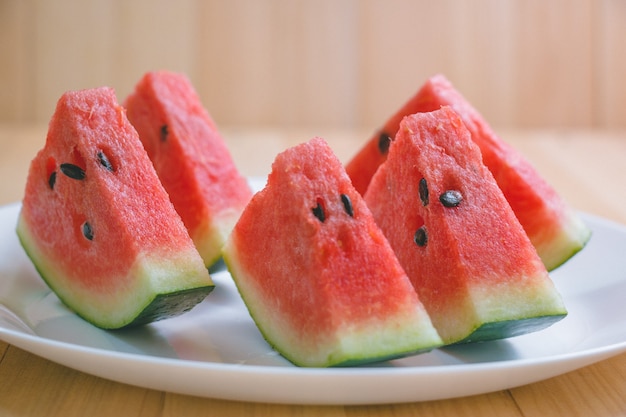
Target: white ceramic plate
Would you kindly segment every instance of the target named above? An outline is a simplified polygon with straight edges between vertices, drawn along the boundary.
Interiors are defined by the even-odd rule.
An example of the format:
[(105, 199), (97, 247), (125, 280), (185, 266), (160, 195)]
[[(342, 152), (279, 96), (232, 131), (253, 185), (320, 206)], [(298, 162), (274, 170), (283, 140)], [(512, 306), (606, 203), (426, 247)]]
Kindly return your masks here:
[(270, 349), (257, 330), (226, 271), (213, 273), (217, 287), (203, 303), (185, 315), (132, 330), (104, 331), (91, 326), (66, 309), (44, 284), (20, 247), (14, 231), (19, 205), (0, 207), (0, 339), (40, 356), (87, 373), (117, 381), (149, 388), (206, 397), (246, 401), (309, 404), (360, 404), (408, 402), (458, 397), (505, 389), (552, 377), (604, 359), (626, 350), (626, 310), (622, 307), (626, 296), (626, 227), (591, 216), (584, 217), (595, 233), (588, 246), (573, 259), (553, 273), (553, 278), (564, 298), (570, 313), (565, 319), (543, 331), (506, 340), (438, 349), (429, 353), (360, 368), (307, 369), (294, 367)]

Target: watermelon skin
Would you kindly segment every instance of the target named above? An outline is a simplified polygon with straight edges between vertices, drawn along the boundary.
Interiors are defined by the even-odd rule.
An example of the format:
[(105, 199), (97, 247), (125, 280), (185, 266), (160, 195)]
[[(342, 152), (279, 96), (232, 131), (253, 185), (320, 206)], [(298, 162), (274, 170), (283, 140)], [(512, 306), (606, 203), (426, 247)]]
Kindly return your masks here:
[[(458, 113), (470, 132), (472, 139), (480, 148), (484, 163), (490, 170), (548, 270), (553, 270), (564, 263), (582, 249), (590, 238), (591, 232), (578, 215), (540, 175), (530, 163), (518, 151), (498, 137), (482, 116), (453, 86), (443, 75), (436, 75), (427, 80), (417, 93), (392, 117), (386, 122), (381, 132), (376, 136), (388, 134), (393, 138), (397, 131), (400, 120), (405, 116), (420, 112), (429, 112), (438, 109), (442, 106), (449, 106)], [(365, 192), (373, 174), (379, 166), (386, 158), (375, 145), (379, 140), (374, 136), (353, 158), (345, 168), (360, 192)]]
[(101, 328), (114, 329), (142, 324), (184, 313), (201, 301), (213, 288), (213, 283), (180, 218), (169, 200), (135, 131), (128, 121), (111, 88), (103, 88), (69, 92), (60, 97), (50, 123), (45, 145), (31, 162), (21, 210), (18, 218), (17, 233), (25, 250), (42, 277), (62, 301), (84, 319)]
[[(255, 195), (242, 215), (223, 249), (224, 258), (250, 313), (264, 337), (276, 350), (296, 365), (313, 367), (348, 366), (395, 358), (433, 349), (442, 343), (411, 284), (360, 195), (353, 187), (341, 164), (323, 139), (315, 138), (308, 142), (286, 150), (276, 157), (265, 188)], [(323, 221), (313, 211), (320, 204)], [(349, 198), (351, 210), (347, 209), (343, 194)]]
[[(446, 344), (500, 339), (542, 329), (565, 317), (567, 311), (543, 264), (490, 172), (483, 164), (480, 151), (471, 140), (469, 131), (456, 113), (447, 106), (436, 111), (408, 116), (402, 121), (387, 160), (376, 172), (364, 197), (376, 221), (385, 234), (428, 312), (435, 327)], [(456, 206), (442, 203), (439, 196), (450, 190), (459, 191), (462, 198)], [(424, 226), (427, 238), (415, 238)], [(427, 193), (419, 189), (422, 177), (426, 183)]]
[(133, 93), (126, 98), (125, 103), (129, 120), (135, 127), (165, 189), (188, 230), (207, 267), (212, 265), (221, 257), (221, 248), (245, 206), (253, 194), (246, 180), (238, 171), (227, 147), (214, 122), (203, 106), (191, 83), (184, 75), (165, 71), (146, 73), (137, 84)]

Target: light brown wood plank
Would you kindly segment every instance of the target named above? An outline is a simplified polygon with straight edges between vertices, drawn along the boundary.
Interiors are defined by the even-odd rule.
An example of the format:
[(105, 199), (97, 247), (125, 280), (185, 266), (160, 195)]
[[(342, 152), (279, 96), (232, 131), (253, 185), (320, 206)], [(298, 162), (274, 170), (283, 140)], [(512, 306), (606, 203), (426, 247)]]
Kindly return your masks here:
[[(0, 363), (2, 374), (0, 381), (0, 415), (39, 416), (45, 415), (51, 417), (87, 415), (110, 416), (155, 416), (160, 414), (161, 398), (163, 394), (159, 392), (117, 383), (88, 375), (48, 361), (14, 347), (10, 347)], [(31, 396), (36, 392), (36, 400)]]
[(185, 396), (181, 395), (167, 395), (162, 417), (176, 417), (180, 416), (191, 417), (201, 417), (209, 415), (213, 415), (221, 417), (234, 417), (247, 416), (264, 417), (287, 416), (312, 417), (324, 416), (333, 417), (345, 417), (346, 414), (343, 406), (312, 406), (281, 404), (273, 404), (238, 402)]
[(442, 401), (429, 401), (417, 403), (394, 405), (381, 405), (369, 406), (347, 407), (347, 417), (373, 417), (383, 415), (403, 417), (407, 416), (422, 417), (439, 417), (452, 415), (457, 416), (505, 417), (522, 417), (508, 391), (500, 391), (480, 396), (473, 396)]
[(626, 377), (626, 355), (621, 355), (614, 358), (586, 368), (535, 384), (513, 389), (512, 394), (524, 415), (535, 416), (567, 415), (569, 417), (605, 417), (622, 415), (626, 414), (626, 406), (622, 400), (626, 395), (626, 390), (623, 383)]
[(32, 61), (33, 28), (29, 19), (32, 8), (30, 2), (13, 0), (0, 3), (0, 54), (2, 61), (0, 68), (0, 120), (7, 120), (17, 122), (23, 122), (32, 117), (31, 107), (35, 92), (32, 82), (33, 70)]
[(626, 68), (626, 2), (618, 0), (602, 0), (595, 3), (594, 39), (596, 48), (594, 58), (595, 70), (593, 82), (596, 94), (594, 102), (594, 121), (597, 126), (620, 128), (626, 128), (626, 84), (625, 80)]
[(621, 0), (556, 0), (552, 1), (444, 0), (438, 2), (399, 0), (326, 0), (314, 2), (275, 0), (185, 0), (83, 1), (7, 0), (0, 4), (0, 51), (4, 64), (0, 70), (0, 121), (47, 123), (59, 96), (66, 90), (111, 85), (123, 100), (146, 70), (168, 69), (188, 74), (208, 109), (220, 126), (324, 127), (374, 129), (413, 94), (430, 75), (443, 72), (493, 126), (508, 128), (621, 128), (626, 126), (626, 38), (626, 7)]

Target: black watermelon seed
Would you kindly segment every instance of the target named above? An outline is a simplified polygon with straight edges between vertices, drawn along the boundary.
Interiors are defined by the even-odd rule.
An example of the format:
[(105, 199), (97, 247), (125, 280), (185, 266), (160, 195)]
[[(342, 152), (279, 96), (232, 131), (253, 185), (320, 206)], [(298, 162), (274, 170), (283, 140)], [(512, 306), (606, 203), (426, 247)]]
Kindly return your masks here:
[(85, 238), (91, 241), (94, 237), (93, 230), (89, 222), (85, 222), (82, 226), (82, 232)]
[(354, 214), (352, 204), (350, 199), (349, 196), (345, 194), (341, 194), (341, 200), (343, 204), (344, 208), (346, 212), (350, 217), (354, 217)]
[(439, 198), (440, 202), (446, 207), (455, 207), (459, 205), (463, 199), (462, 195), (459, 191), (455, 190), (448, 190), (441, 194)]
[(389, 149), (392, 139), (390, 135), (385, 132), (381, 132), (379, 136), (378, 147), (382, 155), (386, 155), (388, 153)]
[(113, 168), (110, 162), (105, 154), (101, 151), (99, 152), (98, 152), (97, 156), (101, 165), (107, 169), (109, 171), (113, 172)]
[(318, 201), (317, 205), (312, 210), (313, 213), (315, 217), (316, 217), (322, 222), (324, 222), (326, 218), (325, 214), (324, 209), (320, 202)]
[(425, 178), (421, 178), (419, 182), (419, 196), (423, 206), (427, 206), (429, 202), (429, 192), (427, 182)]
[(169, 134), (168, 126), (166, 125), (162, 125), (160, 129), (160, 138), (162, 142), (164, 142), (166, 141)]
[(56, 175), (57, 175), (56, 171), (53, 171), (50, 175), (48, 179), (48, 183), (50, 187), (50, 189), (54, 189), (55, 184), (56, 180)]
[(418, 246), (423, 247), (427, 244), (428, 238), (425, 226), (421, 226), (415, 233), (414, 237), (414, 241)]
[(83, 169), (76, 165), (69, 163), (64, 163), (60, 165), (60, 167), (61, 171), (67, 176), (73, 179), (79, 180), (83, 180), (85, 177), (85, 172)]

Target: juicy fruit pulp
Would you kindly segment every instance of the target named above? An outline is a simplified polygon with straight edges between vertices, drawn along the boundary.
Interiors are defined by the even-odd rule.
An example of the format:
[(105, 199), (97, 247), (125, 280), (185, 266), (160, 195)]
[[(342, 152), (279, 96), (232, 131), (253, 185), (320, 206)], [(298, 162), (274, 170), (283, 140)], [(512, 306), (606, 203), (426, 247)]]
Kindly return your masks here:
[(429, 79), (413, 97), (387, 121), (381, 131), (371, 138), (345, 167), (356, 187), (362, 194), (366, 191), (372, 176), (380, 164), (386, 159), (390, 140), (397, 133), (399, 124), (403, 117), (420, 112), (428, 112), (436, 110), (443, 106), (449, 106), (459, 115), (470, 132), (472, 139), (481, 150), (483, 161), (492, 173), (496, 181), (548, 270), (553, 270), (582, 249), (590, 237), (590, 231), (579, 217), (519, 152), (499, 138), (482, 117), (443, 75), (438, 75)]
[(129, 119), (136, 129), (162, 183), (207, 266), (211, 266), (220, 256), (221, 247), (253, 193), (246, 180), (238, 171), (224, 141), (188, 79), (180, 74), (162, 71), (146, 73), (125, 102)]
[(51, 121), (45, 146), (36, 156), (31, 164), (21, 211), (18, 220), (17, 231), (23, 246), (42, 277), (63, 302), (88, 321), (102, 328), (117, 328), (140, 324), (183, 313), (201, 301), (214, 288), (211, 279), (183, 224), (160, 183), (135, 131), (126, 118), (123, 107), (118, 106), (113, 89), (104, 88), (70, 92), (61, 97)]
[(429, 314), (432, 321), (445, 343), (454, 343), (504, 338), (546, 327), (566, 316), (566, 310), (545, 268), (488, 169), (483, 165), (479, 149), (470, 139), (470, 134), (458, 115), (448, 107), (429, 113), (418, 113), (403, 120), (385, 163), (376, 172), (364, 197), (376, 221), (384, 232)]
[(224, 257), (251, 315), (268, 342), (287, 359), (300, 366), (344, 366), (383, 360), (429, 350), (442, 344), (407, 277), (360, 195), (353, 187), (341, 164), (324, 141), (317, 138), (283, 152), (276, 157), (265, 188), (254, 196), (238, 222), (224, 248)]

